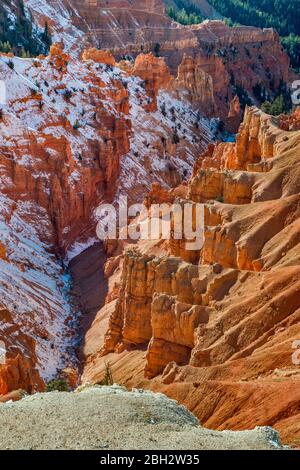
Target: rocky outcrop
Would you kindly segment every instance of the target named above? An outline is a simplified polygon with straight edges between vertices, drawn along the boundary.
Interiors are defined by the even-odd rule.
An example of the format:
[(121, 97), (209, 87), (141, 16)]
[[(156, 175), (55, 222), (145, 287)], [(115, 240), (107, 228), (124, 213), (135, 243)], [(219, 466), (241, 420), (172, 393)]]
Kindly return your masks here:
[(104, 50), (100, 50), (95, 48), (85, 49), (82, 55), (82, 59), (85, 61), (91, 60), (98, 63), (105, 64), (110, 66), (114, 66), (116, 65), (116, 61), (113, 55), (109, 52)]
[(231, 100), (230, 105), (230, 107), (228, 115), (229, 118), (234, 118), (240, 115), (241, 110), (241, 106), (240, 101), (238, 95), (234, 95), (236, 96)]
[[(63, 49), (60, 44), (56, 43), (51, 46), (50, 49), (49, 57), (52, 63), (60, 73), (66, 73), (68, 64), (70, 60), (70, 55), (64, 52)], [(41, 57), (42, 59), (45, 57)]]
[(216, 200), (220, 202), (224, 202), (230, 204), (245, 204), (251, 202), (252, 194), (253, 176), (240, 172), (229, 172), (219, 171), (215, 169), (205, 169), (198, 171), (197, 175), (191, 181), (189, 189), (189, 197), (192, 201), (202, 203), (211, 200)]
[(295, 131), (300, 130), (300, 109), (299, 107), (295, 109), (295, 111), (290, 115), (281, 115), (280, 118), (280, 128), (286, 131)]
[[(166, 259), (159, 260), (152, 256), (141, 255), (134, 251), (128, 251), (125, 256), (119, 301), (114, 312), (111, 316), (108, 330), (101, 353), (102, 355), (112, 351), (120, 352), (129, 347), (146, 344), (153, 337), (148, 349), (147, 358), (148, 356), (146, 375), (152, 377), (161, 372), (167, 363), (174, 360), (181, 363), (187, 363), (193, 343), (193, 333), (195, 325), (199, 324), (201, 317), (201, 311), (191, 305), (189, 307), (186, 303), (193, 294), (193, 289), (189, 284), (189, 280), (196, 276), (197, 270), (174, 258), (171, 263)], [(171, 322), (174, 328), (169, 328)], [(163, 355), (161, 349), (165, 351)]]
[[(110, 315), (109, 326), (103, 343), (94, 349), (87, 358), (82, 382), (96, 381), (102, 373), (105, 361), (109, 360), (117, 380), (125, 385), (142, 387), (162, 391), (186, 404), (207, 426), (219, 429), (245, 429), (264, 424), (272, 425), (281, 432), (285, 443), (299, 444), (298, 419), (299, 381), (296, 342), (300, 333), (299, 314), (299, 216), (299, 132), (281, 129), (282, 118), (270, 117), (255, 108), (247, 108), (236, 142), (211, 145), (196, 163), (192, 177), (184, 191), (180, 187), (181, 201), (203, 202), (205, 207), (205, 236), (203, 248), (187, 259), (183, 241), (139, 242), (134, 251), (128, 250), (124, 256), (124, 264), (119, 264), (114, 273), (122, 273), (119, 289), (120, 299)], [(146, 202), (178, 202), (175, 189), (165, 192), (155, 186)], [(100, 322), (94, 328), (94, 335), (101, 327), (102, 310), (96, 315)], [(107, 342), (116, 332), (115, 341), (106, 349)], [(140, 331), (145, 331), (141, 342), (137, 341)], [(129, 328), (130, 334), (129, 342), (124, 341)]]
[(242, 120), (243, 113), (243, 109), (240, 102), (238, 95), (235, 95), (231, 101), (230, 102), (229, 112), (227, 118), (224, 118), (224, 125), (227, 131), (231, 133), (237, 133), (240, 124)]
[(178, 68), (178, 74), (173, 86), (175, 90), (179, 93), (182, 91), (186, 93), (191, 102), (195, 104), (205, 115), (214, 115), (216, 108), (214, 97), (214, 88), (212, 76), (206, 73), (200, 65), (194, 58), (184, 55), (183, 59)]
[(157, 97), (158, 91), (162, 89), (167, 87), (172, 79), (168, 68), (163, 58), (156, 57), (151, 53), (149, 54), (141, 54), (136, 58), (135, 63), (133, 69), (133, 74), (138, 76), (144, 81), (147, 94), (150, 98), (149, 102), (147, 104), (146, 109), (154, 113), (157, 109)]
[[(273, 29), (261, 29), (243, 26), (231, 28), (220, 20), (206, 21), (199, 25), (183, 26), (175, 22), (165, 14), (165, 8), (163, 0), (141, 2), (140, 0), (128, 1), (111, 0), (108, 4), (101, 0), (90, 3), (77, 0), (63, 0), (59, 5), (53, 0), (25, 0), (35, 19), (43, 28), (46, 19), (57, 41), (63, 42), (73, 54), (78, 54), (85, 48), (99, 48), (112, 51), (118, 60), (131, 56), (135, 58), (138, 54), (153, 52), (164, 57), (173, 75), (177, 76), (177, 70), (182, 62), (180, 77), (189, 82), (189, 93), (196, 97), (201, 110), (204, 96), (208, 96), (210, 101), (203, 106), (209, 114), (216, 108), (224, 120), (230, 111), (230, 105), (238, 90), (241, 95), (247, 94), (256, 102), (254, 87), (260, 84), (271, 97), (282, 81), (289, 83), (289, 60), (281, 45), (278, 34)], [(208, 12), (208, 18), (217, 16), (205, 2), (199, 6)], [(235, 132), (238, 124), (231, 118), (227, 127)], [(212, 87), (214, 91), (214, 100), (211, 95)]]
[[(142, 202), (153, 181), (158, 180), (165, 190), (180, 183), (183, 177), (182, 166), (189, 174), (193, 162), (212, 137), (205, 118), (197, 118), (197, 133), (202, 140), (191, 142), (194, 135), (194, 119), (186, 121), (179, 131), (181, 142), (172, 142), (173, 125), (191, 112), (191, 105), (187, 99), (175, 100), (172, 110), (172, 121), (164, 120), (161, 108), (161, 92), (165, 102), (173, 103), (174, 97), (166, 85), (171, 77), (164, 60), (144, 55), (136, 61), (137, 69), (126, 72), (117, 67), (111, 55), (91, 48), (83, 53), (82, 59), (77, 59), (65, 52), (60, 44), (53, 44), (49, 56), (23, 61), (17, 58), (4, 56), (0, 68), (1, 78), (12, 85), (6, 88), (9, 110), (3, 106), (0, 122), (0, 157), (1, 167), (0, 224), (1, 229), (0, 252), (0, 284), (1, 300), (7, 313), (0, 329), (0, 335), (5, 332), (12, 362), (1, 370), (1, 395), (20, 388), (30, 392), (42, 387), (43, 381), (62, 374), (73, 384), (77, 380), (73, 373), (76, 363), (74, 344), (78, 322), (78, 311), (70, 305), (68, 294), (70, 279), (64, 268), (70, 258), (94, 243), (97, 222), (94, 211), (101, 202), (116, 202), (118, 191), (129, 194), (131, 202)], [(137, 337), (128, 323), (125, 330), (126, 341), (148, 341), (152, 335)], [(107, 266), (106, 275), (113, 271), (116, 262)], [(16, 348), (9, 342), (13, 337), (19, 340)], [(116, 287), (110, 295), (111, 300), (117, 297)], [(185, 149), (184, 136), (192, 143)], [(134, 73), (146, 74), (144, 80)], [(13, 62), (13, 67), (9, 67), (8, 60)]]
[(152, 204), (156, 204), (173, 203), (175, 198), (174, 194), (173, 194), (169, 191), (157, 183), (153, 183), (152, 186), (151, 190), (147, 195), (145, 199), (144, 204), (149, 210)]
[(1, 305), (0, 316), (2, 324), (0, 334), (0, 396), (5, 395), (15, 390), (21, 389), (26, 392), (31, 393), (44, 390), (44, 383), (37, 369), (36, 343), (29, 333), (21, 332), (14, 323), (13, 314)]
[(30, 361), (25, 359), (22, 355), (18, 355), (13, 358), (7, 360), (5, 364), (0, 364), (0, 395), (6, 395), (10, 392), (15, 390), (22, 389), (29, 393), (33, 393), (39, 391), (44, 391), (44, 382), (40, 377), (38, 371), (34, 369)]
[(241, 171), (248, 170), (250, 173), (268, 171), (272, 166), (272, 159), (278, 152), (283, 138), (288, 142), (289, 136), (281, 133), (282, 117), (279, 118), (280, 122), (276, 119), (266, 114), (262, 113), (255, 107), (247, 107), (245, 111), (245, 115), (236, 138), (236, 143), (221, 143), (215, 146), (210, 145), (207, 150), (199, 158), (194, 169), (194, 176), (197, 176), (199, 168), (205, 171), (214, 169), (221, 170)]
[[(72, 393), (55, 392), (27, 397), (17, 404), (1, 404), (0, 427), (0, 449), (33, 449), (88, 450), (93, 449), (101, 451), (105, 446), (108, 450), (155, 449), (163, 449), (167, 447), (174, 450), (183, 449), (241, 449), (274, 450), (282, 447), (278, 433), (271, 428), (258, 428), (254, 431), (218, 433), (201, 428), (197, 419), (184, 407), (160, 394), (138, 390), (129, 392), (125, 388), (115, 385), (110, 387), (87, 387)], [(101, 463), (107, 462), (107, 458), (103, 454), (100, 458)], [(45, 428), (45, 416), (47, 416), (47, 425)]]

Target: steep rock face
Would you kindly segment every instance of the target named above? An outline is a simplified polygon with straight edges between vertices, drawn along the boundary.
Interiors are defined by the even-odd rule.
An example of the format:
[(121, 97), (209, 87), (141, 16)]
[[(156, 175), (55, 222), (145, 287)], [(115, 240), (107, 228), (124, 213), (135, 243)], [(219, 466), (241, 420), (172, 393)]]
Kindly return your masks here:
[[(296, 344), (300, 333), (299, 312), (299, 217), (299, 154), (300, 138), (299, 131), (281, 130), (281, 119), (268, 116), (254, 108), (248, 108), (235, 145), (224, 143), (210, 146), (196, 163), (193, 176), (185, 190), (177, 189), (189, 201), (205, 200), (205, 243), (193, 261), (185, 262), (180, 258), (186, 254), (178, 249), (174, 258), (173, 241), (139, 241), (134, 251), (129, 250), (115, 267), (114, 276), (122, 275), (117, 283), (121, 299), (111, 313), (106, 337), (110, 336), (113, 325), (118, 325), (118, 337), (112, 348), (105, 349), (105, 340), (91, 351), (86, 360), (82, 383), (100, 380), (105, 361), (109, 360), (116, 380), (128, 386), (138, 386), (162, 391), (186, 404), (209, 427), (220, 429), (245, 429), (264, 424), (272, 425), (281, 432), (285, 442), (299, 446), (299, 373)], [(129, 324), (132, 338), (147, 321), (147, 330), (143, 340), (150, 336), (146, 344), (123, 342), (124, 334)], [(165, 194), (158, 187), (154, 187), (147, 203), (165, 198), (171, 204), (176, 193), (174, 189)], [(124, 300), (129, 298), (146, 307), (145, 311), (135, 308), (132, 315)], [(94, 336), (101, 328), (101, 316), (106, 314), (101, 310), (97, 315), (99, 321), (92, 326)], [(132, 283), (139, 288), (139, 294), (129, 288)], [(128, 262), (133, 269), (128, 271)]]
[[(1, 329), (6, 340), (8, 364), (0, 370), (2, 393), (21, 388), (31, 391), (42, 388), (43, 382), (76, 365), (75, 353), (71, 353), (76, 336), (78, 311), (69, 304), (70, 276), (65, 273), (62, 257), (67, 261), (97, 240), (95, 232), (97, 221), (93, 212), (101, 202), (117, 202), (119, 195), (128, 194), (131, 202), (142, 202), (153, 181), (157, 180), (166, 190), (181, 182), (183, 167), (188, 175), (197, 156), (212, 138), (209, 121), (194, 114), (189, 101), (173, 96), (171, 91), (158, 89), (164, 84), (164, 75), (154, 83), (155, 102), (158, 106), (155, 114), (147, 107), (153, 97), (147, 93), (145, 82), (132, 71), (126, 72), (117, 67), (112, 56), (105, 52), (90, 49), (83, 53), (82, 60), (74, 58), (62, 50), (61, 45), (53, 44), (49, 57), (23, 60), (1, 56), (0, 76), (7, 84), (7, 106), (3, 106), (0, 121), (0, 154), (1, 168), (0, 221), (1, 233), (0, 256), (0, 283), (1, 299), (6, 313)], [(179, 143), (172, 143), (173, 125), (182, 120), (184, 124), (179, 131)], [(154, 58), (148, 65), (148, 72), (154, 76), (160, 70)], [(162, 101), (172, 108), (172, 116), (164, 118), (161, 109)], [(195, 139), (194, 126), (197, 121), (199, 141)], [(169, 76), (168, 67), (159, 59), (165, 73)], [(13, 61), (13, 67), (9, 67), (8, 60)], [(24, 375), (24, 368), (28, 369), (28, 376)], [(13, 338), (18, 340), (15, 348)]]
[(155, 112), (157, 109), (157, 95), (159, 90), (167, 87), (170, 82), (172, 78), (169, 71), (164, 59), (155, 57), (152, 53), (148, 54), (140, 54), (135, 61), (133, 69), (133, 73), (141, 78), (145, 83), (145, 88), (151, 100), (147, 107), (148, 110)]
[(54, 31), (55, 39), (64, 41), (65, 45), (74, 50), (79, 45), (75, 43), (80, 39), (82, 48), (88, 45), (99, 48), (110, 48), (122, 45), (124, 52), (128, 51), (129, 47), (136, 42), (140, 44), (153, 43), (152, 29), (155, 25), (162, 33), (172, 24), (171, 19), (164, 15), (165, 9), (163, 0), (113, 0), (109, 2), (102, 0), (91, 1), (87, 0), (63, 0), (58, 3), (54, 0), (25, 0), (26, 4), (30, 9), (37, 21), (42, 24), (47, 20)]
[[(0, 260), (0, 269), (1, 313), (0, 339), (5, 343), (5, 364), (0, 368), (1, 386), (5, 393), (20, 388), (30, 392), (36, 389), (40, 390), (44, 381), (56, 375), (58, 370), (66, 365), (76, 363), (75, 355), (66, 351), (71, 351), (75, 335), (75, 316), (76, 312), (72, 310), (67, 297), (69, 277), (64, 271), (53, 252), (54, 248), (51, 241), (55, 239), (51, 221), (45, 210), (32, 201), (12, 200), (2, 192), (1, 197), (0, 223), (2, 244), (6, 247), (6, 258)], [(8, 181), (2, 177), (2, 183)]]
[(22, 389), (29, 393), (33, 393), (39, 391), (44, 391), (44, 384), (37, 371), (33, 367), (31, 362), (18, 355), (11, 359), (7, 360), (5, 365), (0, 365), (0, 395), (7, 395), (10, 391), (14, 390)]
[(188, 94), (189, 99), (202, 110), (205, 110), (205, 115), (214, 115), (216, 108), (215, 106), (213, 80), (211, 75), (207, 74), (193, 58), (185, 55), (181, 63), (178, 68), (178, 74), (173, 86), (178, 91), (183, 87), (184, 92)]
[[(43, 391), (43, 381), (36, 369), (35, 340), (29, 335), (19, 330), (15, 327), (12, 314), (5, 308), (1, 306), (0, 313), (1, 322), (6, 326), (1, 328), (0, 338), (1, 344), (0, 380), (0, 395), (5, 395), (13, 390), (17, 390), (21, 388), (29, 392), (38, 391)], [(11, 330), (15, 330), (14, 338), (11, 334)], [(24, 357), (24, 346), (28, 357)]]
[[(270, 29), (262, 30), (251, 27), (240, 27), (230, 28), (221, 21), (207, 21), (199, 25), (183, 26), (174, 22), (164, 13), (165, 9), (163, 1), (124, 1), (114, 0), (107, 3), (101, 0), (93, 2), (74, 0), (63, 1), (25, 0), (36, 20), (43, 26), (46, 19), (53, 30), (54, 40), (63, 42), (68, 49), (77, 54), (85, 48), (92, 47), (111, 50), (118, 59), (130, 55), (135, 58), (141, 51), (147, 53), (152, 51), (164, 56), (174, 76), (185, 55), (195, 60), (197, 64), (196, 69), (201, 71), (202, 82), (207, 84), (201, 88), (200, 96), (211, 91), (210, 81), (213, 81), (214, 97), (219, 113), (226, 118), (230, 109), (230, 103), (238, 91), (243, 89), (257, 102), (252, 89), (259, 84), (272, 96), (274, 89), (278, 88), (281, 81), (289, 82), (288, 58), (282, 48), (277, 33)], [(208, 112), (212, 111), (213, 100), (209, 99)]]
[[(90, 73), (90, 81), (86, 76), (86, 70), (74, 64), (67, 69), (68, 59), (58, 46), (52, 46), (49, 58), (34, 63), (35, 67), (28, 62), (25, 72), (27, 79), (18, 78), (22, 91), (11, 89), (13, 105), (17, 111), (17, 117), (13, 118), (9, 115), (3, 115), (2, 128), (7, 129), (10, 125), (12, 134), (9, 147), (4, 139), (3, 159), (5, 164), (3, 173), (12, 180), (12, 184), (4, 187), (3, 192), (13, 199), (25, 194), (28, 200), (33, 200), (47, 210), (55, 227), (56, 243), (61, 249), (69, 245), (90, 222), (92, 208), (101, 197), (112, 198), (116, 190), (116, 183), (120, 174), (120, 157), (129, 151), (130, 120), (125, 117), (129, 114), (128, 93), (121, 81), (114, 81), (106, 96), (105, 85), (97, 74)], [(36, 125), (39, 129), (25, 129), (28, 121), (26, 107), (36, 112)], [(120, 118), (108, 111), (102, 101), (106, 97), (110, 100)], [(79, 75), (86, 80), (81, 82), (82, 89), (69, 88), (74, 73), (77, 73), (77, 88), (80, 83)], [(76, 108), (75, 99), (84, 93), (88, 86), (92, 93), (83, 97), (80, 108)], [(92, 133), (86, 139), (83, 129), (87, 125)], [(24, 154), (34, 157), (20, 162)], [(24, 136), (21, 142), (18, 138), (18, 133)], [(80, 222), (74, 225), (74, 216)], [(25, 79), (29, 80), (29, 86), (26, 87)], [(5, 79), (10, 75), (5, 71)], [(56, 82), (59, 78), (60, 84)]]
[(148, 257), (133, 251), (128, 251), (125, 256), (119, 300), (114, 313), (110, 318), (109, 327), (101, 353), (102, 355), (114, 351), (120, 352), (129, 347), (147, 344), (152, 337), (148, 350), (146, 375), (152, 377), (161, 372), (166, 364), (174, 360), (178, 363), (187, 363), (191, 350), (194, 345), (194, 329), (205, 315), (200, 308), (187, 303), (193, 295), (193, 288), (189, 284), (192, 278), (197, 276), (197, 268), (186, 264), (175, 258), (171, 260), (165, 259), (159, 260), (152, 256)]
[[(282, 130), (288, 131), (291, 129), (283, 129), (285, 118), (281, 116), (277, 119), (260, 112), (256, 107), (251, 108), (247, 107), (245, 113), (244, 119), (239, 129), (236, 139), (236, 143), (221, 143), (215, 146), (210, 145), (204, 154), (200, 156), (194, 167), (194, 177), (200, 168), (205, 171), (210, 169), (238, 171), (248, 170), (249, 173), (268, 172), (273, 167), (273, 159), (283, 147), (282, 143), (286, 142), (287, 147), (291, 134), (283, 133)], [(297, 118), (297, 113), (290, 117), (291, 121)]]
[(103, 353), (109, 352), (115, 348), (119, 350), (124, 347), (124, 343), (134, 344), (145, 344), (151, 339), (151, 302), (152, 288), (151, 284), (153, 277), (151, 268), (148, 264), (149, 259), (136, 258), (131, 256), (125, 258), (123, 275), (121, 300), (118, 302), (115, 315), (111, 318), (109, 331), (106, 339)]
[(191, 182), (189, 190), (189, 198), (195, 202), (205, 202), (209, 200), (218, 200), (231, 204), (243, 204), (251, 202), (253, 177), (241, 172), (221, 172), (215, 169), (206, 170), (198, 171), (197, 176), (195, 176)]
[(230, 107), (228, 115), (229, 118), (235, 118), (235, 117), (240, 115), (241, 110), (241, 106), (240, 101), (238, 95), (234, 95), (236, 96), (231, 100), (230, 105)]
[[(114, 71), (111, 57), (100, 52), (88, 50), (83, 56), (84, 62), (72, 61), (57, 45), (53, 45), (49, 58), (24, 62), (16, 60), (16, 68), (13, 72), (3, 65), (4, 79), (16, 81), (21, 89), (8, 89), (9, 97), (16, 111), (16, 118), (4, 113), (1, 124), (3, 130), (12, 127), (12, 135), (9, 146), (4, 136), (3, 161), (5, 178), (12, 178), (12, 185), (4, 186), (4, 193), (13, 198), (25, 194), (46, 209), (55, 224), (59, 246), (63, 248), (71, 244), (78, 236), (83, 228), (90, 224), (91, 210), (101, 199), (110, 200), (114, 198), (121, 173), (121, 156), (132, 154), (132, 159), (140, 159), (139, 151), (147, 154), (144, 158), (150, 160), (152, 148), (164, 162), (158, 165), (154, 160), (149, 162), (151, 173), (163, 174), (162, 164), (169, 165), (169, 170), (165, 177), (171, 185), (169, 157), (176, 156), (177, 147), (169, 144), (170, 136), (165, 130), (169, 125), (168, 121), (149, 138), (150, 142), (139, 143), (134, 140), (139, 117), (145, 123), (152, 119), (151, 106), (157, 109), (156, 101), (160, 91), (170, 81), (170, 74), (163, 60), (150, 55), (137, 58), (133, 76)], [(26, 128), (29, 123), (25, 105), (36, 112), (36, 129)], [(39, 157), (34, 160), (28, 159), (20, 164), (20, 158), (24, 154)], [(173, 184), (179, 181), (174, 157), (174, 177)], [(143, 77), (144, 83), (135, 79), (136, 75)], [(20, 133), (23, 137), (21, 141), (16, 138)], [(74, 214), (78, 219), (78, 223), (74, 223)], [(129, 93), (135, 95), (131, 101)], [(172, 102), (172, 97), (164, 97)], [(196, 144), (193, 153), (197, 153)], [(80, 105), (75, 104), (80, 98)], [(130, 177), (126, 183), (130, 185)]]
[(238, 95), (235, 95), (230, 102), (229, 113), (228, 111), (228, 116), (224, 121), (225, 126), (227, 131), (231, 133), (236, 133), (242, 120), (243, 113), (243, 109), (239, 98)]

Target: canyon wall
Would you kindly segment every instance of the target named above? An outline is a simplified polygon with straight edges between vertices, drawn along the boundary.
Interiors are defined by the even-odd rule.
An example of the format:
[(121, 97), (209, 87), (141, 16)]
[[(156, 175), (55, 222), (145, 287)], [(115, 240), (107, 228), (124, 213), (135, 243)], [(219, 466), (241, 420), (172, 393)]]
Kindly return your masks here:
[[(206, 93), (210, 96), (213, 87), (214, 98), (207, 110), (210, 113), (217, 110), (216, 116), (226, 118), (230, 108), (230, 103), (237, 91), (242, 97), (248, 96), (257, 104), (257, 94), (253, 91), (259, 84), (271, 98), (281, 82), (289, 83), (289, 60), (281, 45), (279, 35), (271, 29), (262, 30), (258, 28), (242, 26), (231, 28), (220, 20), (206, 21), (198, 25), (183, 26), (173, 21), (165, 14), (163, 1), (110, 1), (109, 5), (99, 0), (85, 2), (74, 0), (61, 2), (40, 0), (26, 0), (25, 3), (29, 8), (37, 22), (43, 26), (47, 19), (53, 33), (54, 40), (62, 42), (73, 55), (87, 47), (93, 47), (110, 50), (119, 59), (130, 56), (134, 58), (142, 52), (153, 52), (157, 55), (165, 57), (172, 74), (176, 76), (177, 70), (186, 55), (195, 61), (194, 72), (206, 81)], [(191, 65), (185, 60), (185, 69), (191, 69)], [(202, 110), (203, 100), (198, 100), (198, 107)], [(184, 76), (183, 69), (179, 75)], [(213, 107), (216, 100), (217, 108)]]
[[(55, 42), (48, 57), (21, 60), (4, 54), (0, 57), (0, 78), (7, 83), (7, 105), (0, 109), (0, 294), (0, 338), (6, 349), (5, 363), (0, 365), (0, 395), (22, 388), (31, 393), (44, 388), (45, 382), (66, 370), (79, 367), (74, 349), (78, 342), (79, 309), (87, 312), (82, 349), (83, 384), (101, 382), (106, 361), (110, 362), (114, 380), (127, 386), (143, 387), (163, 392), (190, 407), (205, 426), (221, 429), (242, 429), (268, 424), (280, 430), (286, 443), (299, 445), (299, 368), (292, 362), (294, 341), (299, 340), (299, 210), (299, 158), (300, 144), (298, 111), (288, 117), (272, 117), (248, 106), (235, 143), (216, 143), (217, 123), (211, 116), (229, 120), (233, 130), (240, 119), (243, 96), (256, 101), (254, 90), (259, 83), (271, 98), (282, 83), (289, 81), (289, 62), (275, 31), (246, 27), (230, 28), (218, 20), (184, 28), (165, 16), (162, 1), (116, 1), (60, 1), (28, 0), (24, 1), (42, 27), (48, 20)], [(101, 202), (111, 202), (117, 207), (120, 195), (127, 195), (130, 203), (146, 200), (147, 207), (153, 202), (203, 203), (205, 212), (204, 243), (202, 250), (187, 251), (185, 240), (147, 240), (131, 245), (128, 240), (95, 246), (96, 208)], [(70, 296), (71, 278), (65, 267), (73, 259), (73, 273), (81, 269), (76, 256), (88, 248), (101, 252), (98, 258), (91, 256), (86, 268), (89, 273), (96, 260), (108, 258), (96, 281), (102, 283), (98, 300), (80, 271), (82, 287), (78, 307)]]
[[(0, 123), (0, 229), (0, 270), (1, 320), (0, 337), (6, 349), (6, 364), (0, 366), (0, 394), (6, 394), (15, 389), (23, 388), (30, 392), (43, 387), (43, 381), (54, 377), (64, 369), (78, 367), (75, 350), (80, 312), (70, 296), (71, 279), (65, 268), (70, 259), (96, 241), (96, 208), (102, 201), (117, 204), (119, 194), (128, 194), (129, 201), (142, 201), (151, 187), (152, 182), (157, 181), (167, 189), (178, 184), (191, 172), (194, 161), (213, 137), (209, 121), (194, 112), (189, 100), (174, 95), (167, 82), (173, 79), (163, 59), (143, 54), (129, 71), (119, 68), (113, 56), (106, 52), (93, 49), (86, 50), (81, 59), (73, 58), (58, 45), (54, 43), (48, 56), (24, 60), (5, 55), (1, 55), (0, 76), (7, 86), (7, 105), (1, 106)], [(174, 128), (180, 123), (176, 143), (173, 138)]]
[(205, 236), (203, 248), (193, 256), (186, 250), (184, 240), (156, 241), (140, 241), (136, 244), (127, 246), (125, 254), (109, 260), (107, 266), (114, 267), (107, 271), (109, 291), (105, 305), (97, 314), (94, 322), (86, 335), (84, 347), (86, 362), (82, 379), (84, 383), (97, 382), (103, 373), (104, 365), (109, 360), (115, 381), (130, 387), (143, 387), (163, 392), (183, 403), (195, 413), (203, 425), (216, 429), (248, 429), (260, 425), (271, 425), (280, 431), (284, 442), (299, 446), (299, 367), (295, 361), (296, 353), (295, 346), (300, 334), (299, 310), (300, 262), (299, 238), (300, 202), (299, 198), (300, 180), (299, 167), (300, 133), (296, 130), (282, 130), (282, 117), (275, 118), (267, 115), (255, 108), (247, 108), (236, 142), (211, 145), (196, 163), (192, 177), (187, 185), (165, 192), (156, 185), (147, 199), (148, 206), (152, 201), (171, 204), (179, 198), (186, 202), (203, 202), (205, 209)]

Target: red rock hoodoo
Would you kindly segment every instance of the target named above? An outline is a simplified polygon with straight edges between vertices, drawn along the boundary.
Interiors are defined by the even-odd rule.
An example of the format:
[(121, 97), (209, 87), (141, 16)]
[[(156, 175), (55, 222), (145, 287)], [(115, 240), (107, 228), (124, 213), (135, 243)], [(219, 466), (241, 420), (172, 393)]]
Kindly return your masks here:
[[(271, 117), (254, 108), (248, 108), (235, 143), (223, 143), (212, 146), (198, 160), (186, 190), (180, 192), (182, 199), (205, 204), (205, 244), (192, 262), (188, 261), (182, 243), (175, 240), (153, 243), (141, 241), (134, 247), (128, 247), (124, 255), (115, 264), (109, 285), (119, 285), (119, 296), (99, 311), (94, 322), (86, 336), (86, 362), (82, 382), (96, 382), (102, 373), (105, 362), (110, 361), (115, 380), (128, 386), (143, 387), (163, 392), (185, 404), (199, 417), (203, 425), (217, 429), (246, 429), (261, 425), (271, 425), (280, 431), (284, 441), (299, 446), (298, 418), (299, 386), (299, 367), (293, 362), (294, 344), (300, 333), (299, 310), (300, 255), (299, 244), (299, 161), (300, 131), (281, 130), (282, 118)], [(152, 189), (149, 201), (172, 203), (176, 190), (166, 193), (157, 186)]]
[[(5, 342), (7, 361), (0, 368), (1, 386), (0, 395), (22, 388), (28, 391), (40, 390), (43, 386), (43, 379), (48, 380), (62, 371), (74, 368), (77, 359), (67, 354), (76, 338), (76, 314), (67, 297), (70, 279), (64, 272), (64, 263), (58, 259), (66, 258), (66, 262), (83, 249), (96, 241), (96, 223), (95, 210), (101, 202), (117, 201), (118, 191), (129, 194), (131, 202), (142, 201), (154, 181), (159, 181), (167, 190), (181, 182), (183, 167), (189, 173), (198, 154), (213, 137), (208, 121), (195, 115), (190, 102), (184, 98), (174, 101), (173, 92), (167, 86), (172, 77), (164, 60), (150, 55), (138, 57), (135, 66), (127, 72), (119, 68), (111, 54), (93, 49), (84, 50), (81, 60), (65, 53), (60, 44), (53, 44), (49, 56), (23, 60), (13, 57), (14, 68), (8, 66), (8, 57), (4, 56), (0, 68), (0, 77), (7, 82), (7, 105), (1, 110), (0, 125), (1, 193), (0, 198), (0, 288), (2, 305), (0, 336)], [(173, 142), (174, 125), (184, 120), (178, 131), (178, 143)], [(172, 120), (165, 119), (162, 102), (168, 111), (172, 106)]]
[(230, 104), (236, 93), (236, 87), (241, 87), (255, 100), (254, 86), (260, 84), (271, 96), (282, 80), (289, 83), (289, 60), (281, 45), (279, 36), (274, 30), (243, 26), (231, 28), (220, 20), (206, 21), (199, 25), (183, 26), (175, 22), (165, 14), (165, 5), (163, 0), (110, 0), (109, 4), (103, 0), (88, 1), (76, 0), (62, 0), (59, 4), (54, 0), (39, 0), (34, 2), (25, 0), (34, 17), (43, 27), (47, 19), (56, 40), (62, 42), (68, 50), (75, 54), (89, 47), (109, 50), (118, 59), (128, 56), (136, 57), (142, 52), (147, 53), (152, 52), (165, 58), (171, 72), (175, 76), (182, 61), (179, 77), (179, 84), (184, 80), (189, 83), (188, 92), (202, 106), (204, 96), (209, 98), (204, 107), (209, 113), (216, 109), (218, 117), (226, 118), (230, 109)]
[[(23, 0), (41, 27), (47, 20), (54, 42), (47, 57), (21, 59), (4, 53), (0, 58), (0, 77), (7, 85), (7, 102), (0, 111), (0, 402), (21, 398), (24, 392), (42, 391), (49, 380), (60, 376), (74, 389), (78, 384), (99, 383), (109, 360), (114, 380), (119, 384), (160, 391), (188, 406), (206, 427), (217, 429), (248, 429), (267, 424), (279, 430), (285, 443), (300, 446), (300, 373), (296, 348), (300, 337), (300, 124), (299, 108), (289, 115), (269, 116), (258, 109), (257, 86), (264, 88), (271, 99), (282, 84), (296, 76), (289, 71), (289, 61), (275, 30), (241, 26), (233, 28), (218, 20), (183, 27), (166, 16), (163, 0), (86, 0)], [(112, 203), (117, 209), (122, 195), (128, 196), (128, 203), (163, 204), (165, 212), (174, 203), (192, 205), (191, 219), (195, 226), (195, 205), (200, 202), (204, 208), (204, 243), (200, 250), (188, 251), (185, 240), (177, 240), (172, 219), (170, 240), (116, 240), (100, 243), (96, 236), (99, 204)], [(82, 377), (78, 375), (77, 347), (80, 335), (84, 337), (80, 354)], [(134, 228), (145, 216), (130, 219)], [(244, 110), (245, 96), (254, 104)], [(236, 139), (222, 131), (237, 132)]]

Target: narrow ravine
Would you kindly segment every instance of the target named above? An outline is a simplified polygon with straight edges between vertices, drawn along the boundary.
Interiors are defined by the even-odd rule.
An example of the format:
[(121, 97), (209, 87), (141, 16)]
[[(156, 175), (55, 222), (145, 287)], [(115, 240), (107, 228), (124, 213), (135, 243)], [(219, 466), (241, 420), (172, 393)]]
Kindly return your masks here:
[(84, 367), (84, 361), (87, 354), (85, 336), (93, 322), (97, 313), (104, 304), (108, 289), (107, 281), (104, 274), (104, 266), (106, 259), (106, 255), (102, 243), (98, 242), (71, 260), (68, 267), (72, 279), (71, 294), (74, 307), (82, 313), (78, 323), (78, 330), (76, 346), (79, 363), (79, 375)]

